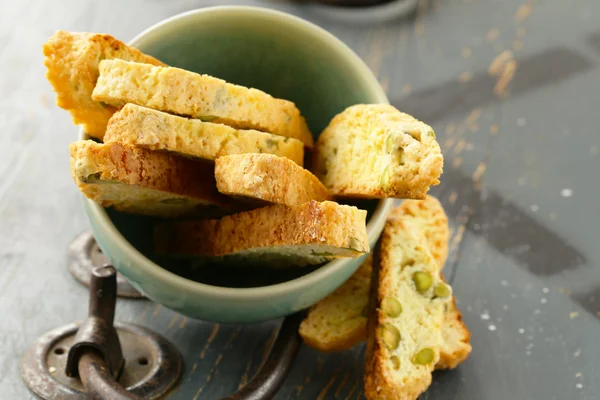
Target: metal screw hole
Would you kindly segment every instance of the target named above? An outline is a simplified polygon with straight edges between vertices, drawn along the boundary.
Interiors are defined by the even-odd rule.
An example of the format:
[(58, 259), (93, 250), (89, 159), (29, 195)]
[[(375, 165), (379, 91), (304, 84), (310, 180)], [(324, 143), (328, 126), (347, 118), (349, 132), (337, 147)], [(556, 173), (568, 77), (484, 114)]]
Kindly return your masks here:
[(65, 351), (63, 348), (59, 347), (55, 349), (54, 352), (57, 355), (62, 355), (66, 352)]
[(148, 365), (148, 359), (145, 357), (141, 357), (137, 360), (139, 365)]

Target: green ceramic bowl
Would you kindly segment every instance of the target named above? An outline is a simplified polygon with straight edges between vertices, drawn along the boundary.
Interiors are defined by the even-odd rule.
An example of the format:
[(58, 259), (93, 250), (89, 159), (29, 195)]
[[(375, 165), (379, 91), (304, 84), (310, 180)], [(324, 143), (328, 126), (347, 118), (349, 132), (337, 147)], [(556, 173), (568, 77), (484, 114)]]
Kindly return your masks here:
[[(241, 7), (217, 7), (197, 10), (178, 15), (159, 23), (137, 36), (130, 44), (170, 65), (212, 75), (234, 83), (261, 89), (275, 96), (294, 101), (306, 117), (312, 131), (317, 136), (335, 114), (356, 103), (388, 103), (387, 99), (376, 79), (362, 61), (343, 43), (321, 28), (288, 14), (259, 8)], [(117, 269), (133, 286), (153, 301), (193, 318), (218, 322), (255, 322), (288, 315), (312, 305), (333, 291), (354, 273), (364, 258), (338, 260), (319, 267), (276, 271), (243, 268), (193, 268), (183, 263), (157, 257), (152, 250), (152, 218), (123, 214), (104, 208), (86, 199), (84, 203), (96, 240)], [(369, 211), (367, 230), (372, 247), (380, 235), (392, 200), (360, 202), (359, 206)]]

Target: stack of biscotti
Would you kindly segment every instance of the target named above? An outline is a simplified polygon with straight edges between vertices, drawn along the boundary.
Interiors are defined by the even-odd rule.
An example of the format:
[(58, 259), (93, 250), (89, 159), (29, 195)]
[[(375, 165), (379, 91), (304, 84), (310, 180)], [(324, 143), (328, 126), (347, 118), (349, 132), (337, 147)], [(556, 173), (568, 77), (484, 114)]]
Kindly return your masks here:
[(335, 202), (321, 181), (303, 166), (305, 148), (310, 150), (315, 144), (304, 118), (293, 102), (273, 97), (259, 90), (232, 84), (217, 78), (167, 66), (162, 62), (107, 35), (58, 31), (43, 47), (48, 79), (56, 92), (58, 105), (71, 113), (74, 123), (82, 126), (90, 139), (76, 141), (70, 145), (72, 175), (81, 192), (95, 202), (119, 211), (154, 216), (169, 220), (156, 226), (157, 251), (177, 256), (190, 256), (211, 261), (242, 261), (249, 264), (255, 262), (270, 266), (289, 266), (317, 264), (344, 257), (358, 257), (370, 251), (366, 228), (366, 211)]

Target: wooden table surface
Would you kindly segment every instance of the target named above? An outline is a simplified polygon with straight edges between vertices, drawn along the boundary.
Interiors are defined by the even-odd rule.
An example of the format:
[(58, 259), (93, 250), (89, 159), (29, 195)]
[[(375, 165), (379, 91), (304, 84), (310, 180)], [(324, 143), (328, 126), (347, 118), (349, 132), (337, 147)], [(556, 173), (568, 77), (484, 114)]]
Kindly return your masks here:
[[(345, 24), (325, 17), (305, 6), (278, 2), (237, 1), (228, 4), (268, 5), (292, 13), (321, 25), (351, 46), (372, 68), (395, 106), (430, 123), (435, 129), (446, 159), (442, 184), (433, 190), (447, 208), (452, 225), (451, 253), (446, 270), (472, 335), (473, 355), (455, 371), (436, 373), (432, 387), (421, 399), (599, 399), (600, 394), (600, 189), (600, 3), (596, 0), (431, 0), (422, 2), (419, 13), (411, 19), (383, 24)], [(87, 291), (66, 272), (66, 248), (76, 235), (88, 229), (79, 194), (69, 174), (67, 146), (78, 134), (67, 113), (56, 107), (50, 85), (45, 81), (41, 45), (58, 29), (109, 33), (125, 41), (162, 19), (190, 9), (223, 3), (219, 1), (185, 0), (106, 0), (0, 1), (0, 399), (32, 399), (19, 375), (20, 357), (39, 334), (82, 317), (87, 309)], [(222, 325), (190, 320), (149, 301), (118, 300), (117, 320), (145, 325), (169, 338), (185, 356), (185, 375), (170, 399), (215, 399), (231, 393), (253, 376), (278, 328), (279, 321), (244, 326)], [(277, 399), (362, 399), (364, 345), (350, 351), (326, 356), (304, 346)]]

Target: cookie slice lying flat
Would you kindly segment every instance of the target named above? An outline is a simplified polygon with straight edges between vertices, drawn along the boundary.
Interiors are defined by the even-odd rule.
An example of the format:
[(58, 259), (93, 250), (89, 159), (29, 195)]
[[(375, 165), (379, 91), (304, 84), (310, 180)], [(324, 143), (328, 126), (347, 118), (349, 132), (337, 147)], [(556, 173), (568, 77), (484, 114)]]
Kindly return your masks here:
[(203, 162), (163, 152), (158, 152), (116, 142), (110, 142), (102, 144), (89, 140), (72, 143), (69, 148), (71, 155), (71, 170), (78, 187), (85, 196), (106, 207), (112, 207), (117, 210), (132, 213), (164, 217), (191, 216), (201, 215), (214, 216), (232, 212), (240, 209), (237, 204), (216, 190), (212, 166)]
[(390, 105), (382, 104), (351, 106), (336, 116), (322, 133), (317, 142), (313, 168), (314, 172), (334, 196), (364, 198), (389, 198), (423, 199), (431, 186), (437, 185), (443, 168), (443, 158), (432, 128), (409, 115), (401, 112)]
[(100, 63), (100, 76), (93, 93), (93, 99), (119, 107), (129, 103), (133, 103), (162, 111), (224, 124), (243, 129), (254, 129), (297, 139), (301, 141), (308, 147), (313, 147), (313, 139), (305, 120), (293, 102), (275, 98), (259, 90), (231, 84), (217, 78), (171, 67), (159, 67), (148, 64), (131, 62), (120, 60), (105, 60)]
[(224, 263), (233, 262), (245, 265), (280, 267), (302, 266), (326, 262), (337, 258), (350, 257), (357, 257), (369, 251), (368, 237), (366, 231), (366, 211), (328, 201), (322, 202), (311, 201), (297, 206), (274, 205), (224, 217), (218, 220), (191, 221), (158, 225), (156, 231), (156, 250), (158, 254), (170, 254), (174, 256), (189, 256), (196, 257), (198, 262)]
[(452, 290), (440, 277), (436, 261), (424, 244), (424, 240), (418, 236), (400, 219), (390, 219), (386, 224), (380, 241), (379, 264), (374, 270), (369, 311), (368, 334), (365, 362), (365, 395), (366, 399), (414, 400), (430, 386), (435, 365), (439, 361), (445, 308), (452, 300)]
[(327, 190), (319, 180), (310, 172), (288, 159), (269, 154), (240, 154), (221, 157), (216, 160), (215, 167), (215, 176), (218, 190), (222, 193), (232, 196), (241, 196), (270, 203), (281, 204), (292, 206), (302, 204), (312, 200), (321, 201), (331, 200), (331, 198)]
[(75, 124), (82, 124), (85, 131), (92, 137), (102, 139), (109, 119), (117, 109), (106, 104), (92, 100), (92, 94), (99, 74), (98, 67), (101, 60), (116, 58), (156, 65), (165, 65), (158, 60), (139, 51), (108, 35), (83, 32), (79, 33), (58, 31), (42, 46), (47, 70), (47, 77), (57, 95), (57, 105), (70, 112)]
[(268, 153), (288, 158), (302, 167), (304, 156), (304, 148), (303, 143), (297, 140), (254, 130), (237, 130), (227, 125), (204, 122), (200, 120), (181, 117), (129, 103), (125, 106), (110, 119), (104, 139), (106, 141), (117, 141), (145, 147), (154, 150), (166, 150), (211, 160), (230, 154), (253, 153)]

